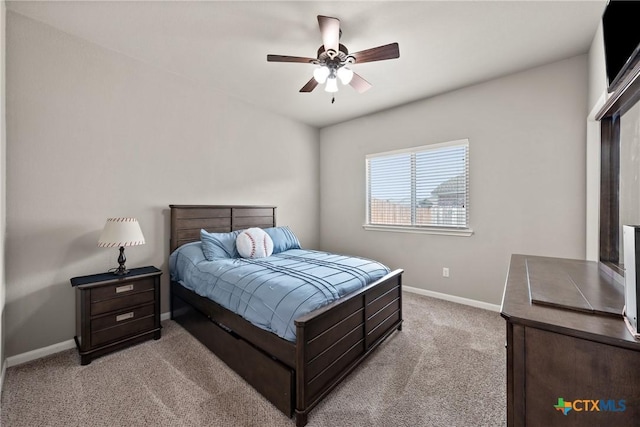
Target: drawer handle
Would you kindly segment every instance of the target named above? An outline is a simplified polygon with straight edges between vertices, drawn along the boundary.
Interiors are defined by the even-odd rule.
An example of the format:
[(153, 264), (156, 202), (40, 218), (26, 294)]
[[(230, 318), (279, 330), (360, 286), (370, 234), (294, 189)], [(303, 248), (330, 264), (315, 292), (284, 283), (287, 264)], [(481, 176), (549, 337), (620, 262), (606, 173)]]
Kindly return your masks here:
[(130, 284), (122, 286), (116, 288), (115, 291), (117, 293), (127, 292), (132, 290), (134, 289), (134, 285), (133, 284)]
[(116, 316), (116, 322), (119, 322), (125, 320), (130, 319), (134, 317), (134, 312), (130, 312), (128, 313), (127, 313)]

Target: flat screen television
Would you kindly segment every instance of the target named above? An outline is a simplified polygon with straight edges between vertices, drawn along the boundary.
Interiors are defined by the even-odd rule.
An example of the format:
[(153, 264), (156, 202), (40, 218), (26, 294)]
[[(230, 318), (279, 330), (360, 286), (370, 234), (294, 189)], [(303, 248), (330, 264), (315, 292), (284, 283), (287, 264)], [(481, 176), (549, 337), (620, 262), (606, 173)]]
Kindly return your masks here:
[(613, 93), (624, 79), (625, 75), (640, 61), (640, 1), (617, 1), (611, 0), (606, 7), (602, 20), (606, 70), (608, 81), (608, 91)]

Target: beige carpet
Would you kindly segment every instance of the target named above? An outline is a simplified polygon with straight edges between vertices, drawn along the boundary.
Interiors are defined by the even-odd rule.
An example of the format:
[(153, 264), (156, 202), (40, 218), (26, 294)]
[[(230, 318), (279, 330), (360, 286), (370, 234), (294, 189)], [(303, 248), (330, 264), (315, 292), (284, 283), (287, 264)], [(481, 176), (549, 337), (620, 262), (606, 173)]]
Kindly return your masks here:
[[(284, 416), (175, 322), (165, 321), (162, 337), (95, 360), (90, 365), (81, 366), (75, 349), (7, 369), (1, 405), (1, 426), (295, 426), (295, 421)], [(504, 321), (495, 313), (404, 292), (404, 330), (395, 333), (315, 409), (309, 415), (308, 426), (501, 426), (506, 424)]]

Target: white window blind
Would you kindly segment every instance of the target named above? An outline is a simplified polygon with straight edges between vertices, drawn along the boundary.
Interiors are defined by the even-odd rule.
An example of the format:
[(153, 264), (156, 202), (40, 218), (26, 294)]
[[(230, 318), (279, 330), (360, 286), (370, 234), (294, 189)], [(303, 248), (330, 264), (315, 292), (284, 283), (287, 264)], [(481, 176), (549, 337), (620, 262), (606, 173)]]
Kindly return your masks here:
[(367, 225), (382, 225), (395, 226), (467, 229), (469, 225), (469, 145), (467, 139), (419, 147), (413, 149), (367, 155), (366, 160), (367, 182)]

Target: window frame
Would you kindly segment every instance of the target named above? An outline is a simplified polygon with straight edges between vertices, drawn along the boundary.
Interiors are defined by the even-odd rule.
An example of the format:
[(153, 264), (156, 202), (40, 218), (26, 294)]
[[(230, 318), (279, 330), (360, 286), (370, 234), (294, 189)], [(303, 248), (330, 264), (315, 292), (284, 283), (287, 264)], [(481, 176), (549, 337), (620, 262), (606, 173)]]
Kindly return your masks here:
[(616, 281), (623, 282), (624, 278), (624, 265), (619, 253), (619, 245), (622, 238), (620, 234), (619, 213), (620, 200), (619, 187), (620, 160), (620, 118), (638, 102), (640, 102), (640, 62), (633, 69), (626, 77), (618, 89), (610, 96), (596, 116), (596, 120), (600, 121), (601, 130), (600, 175), (599, 263)]
[[(469, 206), (470, 196), (470, 146), (468, 138), (456, 140), (388, 151), (368, 154), (365, 157), (365, 220), (363, 226), (364, 230), (409, 233), (461, 236), (467, 237), (473, 235), (473, 231), (471, 227), (471, 218)], [(461, 227), (447, 226), (385, 224), (374, 224), (370, 223), (371, 206), (370, 205), (370, 181), (369, 160), (374, 158), (385, 157), (410, 153), (414, 154), (422, 152), (435, 150), (448, 147), (462, 147), (463, 145), (466, 149), (466, 170), (467, 186), (465, 198), (466, 218), (466, 225)], [(412, 187), (416, 188), (415, 177), (412, 176)], [(414, 217), (412, 204), (412, 218)]]

